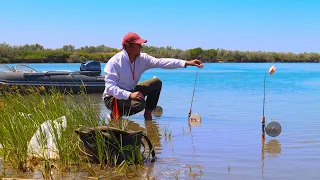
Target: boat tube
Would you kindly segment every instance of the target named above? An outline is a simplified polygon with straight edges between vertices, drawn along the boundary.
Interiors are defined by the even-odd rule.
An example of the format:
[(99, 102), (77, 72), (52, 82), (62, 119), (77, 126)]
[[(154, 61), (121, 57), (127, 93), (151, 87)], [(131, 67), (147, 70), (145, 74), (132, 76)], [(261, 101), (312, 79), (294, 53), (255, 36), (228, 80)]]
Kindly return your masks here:
[(59, 90), (77, 93), (83, 90), (87, 93), (103, 93), (105, 86), (104, 75), (101, 74), (101, 66), (100, 62), (90, 60), (82, 63), (81, 62), (80, 71), (59, 70), (53, 71), (38, 71), (26, 65), (18, 65), (17, 64), (15, 68), (11, 68), (5, 65), (0, 65), (0, 84), (11, 87), (12, 86), (35, 87), (43, 87), (47, 90), (53, 88)]

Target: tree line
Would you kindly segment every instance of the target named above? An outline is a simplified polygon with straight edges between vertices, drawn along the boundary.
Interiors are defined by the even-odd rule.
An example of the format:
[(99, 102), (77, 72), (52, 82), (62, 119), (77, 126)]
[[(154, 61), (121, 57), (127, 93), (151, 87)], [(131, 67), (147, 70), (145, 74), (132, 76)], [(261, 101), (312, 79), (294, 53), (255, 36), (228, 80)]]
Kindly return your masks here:
[[(95, 46), (86, 46), (77, 48), (73, 45), (65, 45), (61, 48), (52, 49), (46, 48), (39, 44), (34, 44), (18, 45), (12, 46), (6, 43), (2, 43), (0, 46), (0, 63), (78, 63), (90, 60), (96, 60), (102, 62), (106, 62), (115, 54), (122, 50), (120, 49), (114, 48), (103, 45)], [(219, 49), (203, 49), (199, 47), (185, 50), (174, 48), (170, 46), (164, 47), (144, 46), (142, 51), (159, 58), (174, 58), (188, 60), (200, 58), (203, 62), (213, 63), (220, 62), (239, 62), (243, 63), (254, 62), (320, 62), (320, 54), (312, 52), (308, 52), (296, 54), (295, 53), (275, 52), (251, 51), (246, 51), (228, 50), (217, 48)]]

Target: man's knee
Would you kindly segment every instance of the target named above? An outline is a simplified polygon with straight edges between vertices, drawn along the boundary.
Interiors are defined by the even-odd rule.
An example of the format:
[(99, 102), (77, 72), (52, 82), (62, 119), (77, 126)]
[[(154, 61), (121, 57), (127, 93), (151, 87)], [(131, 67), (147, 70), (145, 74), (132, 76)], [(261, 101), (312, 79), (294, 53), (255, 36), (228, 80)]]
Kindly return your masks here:
[(158, 78), (153, 78), (154, 83), (153, 81), (154, 86), (155, 86), (159, 89), (163, 88), (162, 87), (162, 81)]

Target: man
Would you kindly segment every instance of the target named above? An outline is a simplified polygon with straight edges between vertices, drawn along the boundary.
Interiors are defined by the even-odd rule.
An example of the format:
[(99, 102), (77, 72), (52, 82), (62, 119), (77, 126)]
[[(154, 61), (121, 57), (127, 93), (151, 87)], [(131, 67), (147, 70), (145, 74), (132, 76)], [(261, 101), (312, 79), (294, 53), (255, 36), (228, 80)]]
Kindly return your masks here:
[(103, 93), (103, 97), (106, 107), (112, 111), (111, 116), (117, 120), (120, 116), (130, 116), (142, 111), (145, 110), (144, 115), (145, 120), (152, 120), (152, 110), (156, 108), (162, 87), (162, 82), (157, 78), (153, 78), (137, 84), (142, 74), (147, 70), (153, 68), (162, 68), (167, 69), (184, 68), (188, 66), (196, 66), (202, 69), (203, 65), (202, 62), (198, 60), (187, 61), (183, 60), (168, 58), (155, 58), (145, 53), (141, 53), (142, 44), (146, 43), (148, 40), (143, 39), (137, 34), (133, 32), (129, 32), (124, 36), (122, 41), (123, 49), (122, 51), (114, 55), (107, 63), (104, 69), (105, 74), (105, 89)]

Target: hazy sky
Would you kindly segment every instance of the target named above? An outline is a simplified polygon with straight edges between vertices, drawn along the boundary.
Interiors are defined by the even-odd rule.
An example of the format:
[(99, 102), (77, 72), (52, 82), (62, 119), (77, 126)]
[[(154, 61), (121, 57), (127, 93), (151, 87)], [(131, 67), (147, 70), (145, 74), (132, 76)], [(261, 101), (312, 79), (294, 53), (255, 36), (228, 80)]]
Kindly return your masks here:
[(148, 40), (147, 45), (160, 46), (170, 46), (177, 48), (186, 49), (200, 47), (204, 49), (219, 48), (234, 50), (292, 52), (296, 53), (303, 52), (320, 52), (320, 0), (199, 0), (195, 1), (181, 0), (163, 0), (159, 1), (153, 0), (90, 0), (84, 1), (76, 0), (0, 0), (0, 43), (5, 42), (11, 45), (40, 44), (48, 48), (59, 48), (67, 44), (73, 44), (76, 48), (87, 45), (97, 46), (102, 44), (121, 49), (121, 41), (124, 34), (130, 31), (137, 32), (142, 37)]

